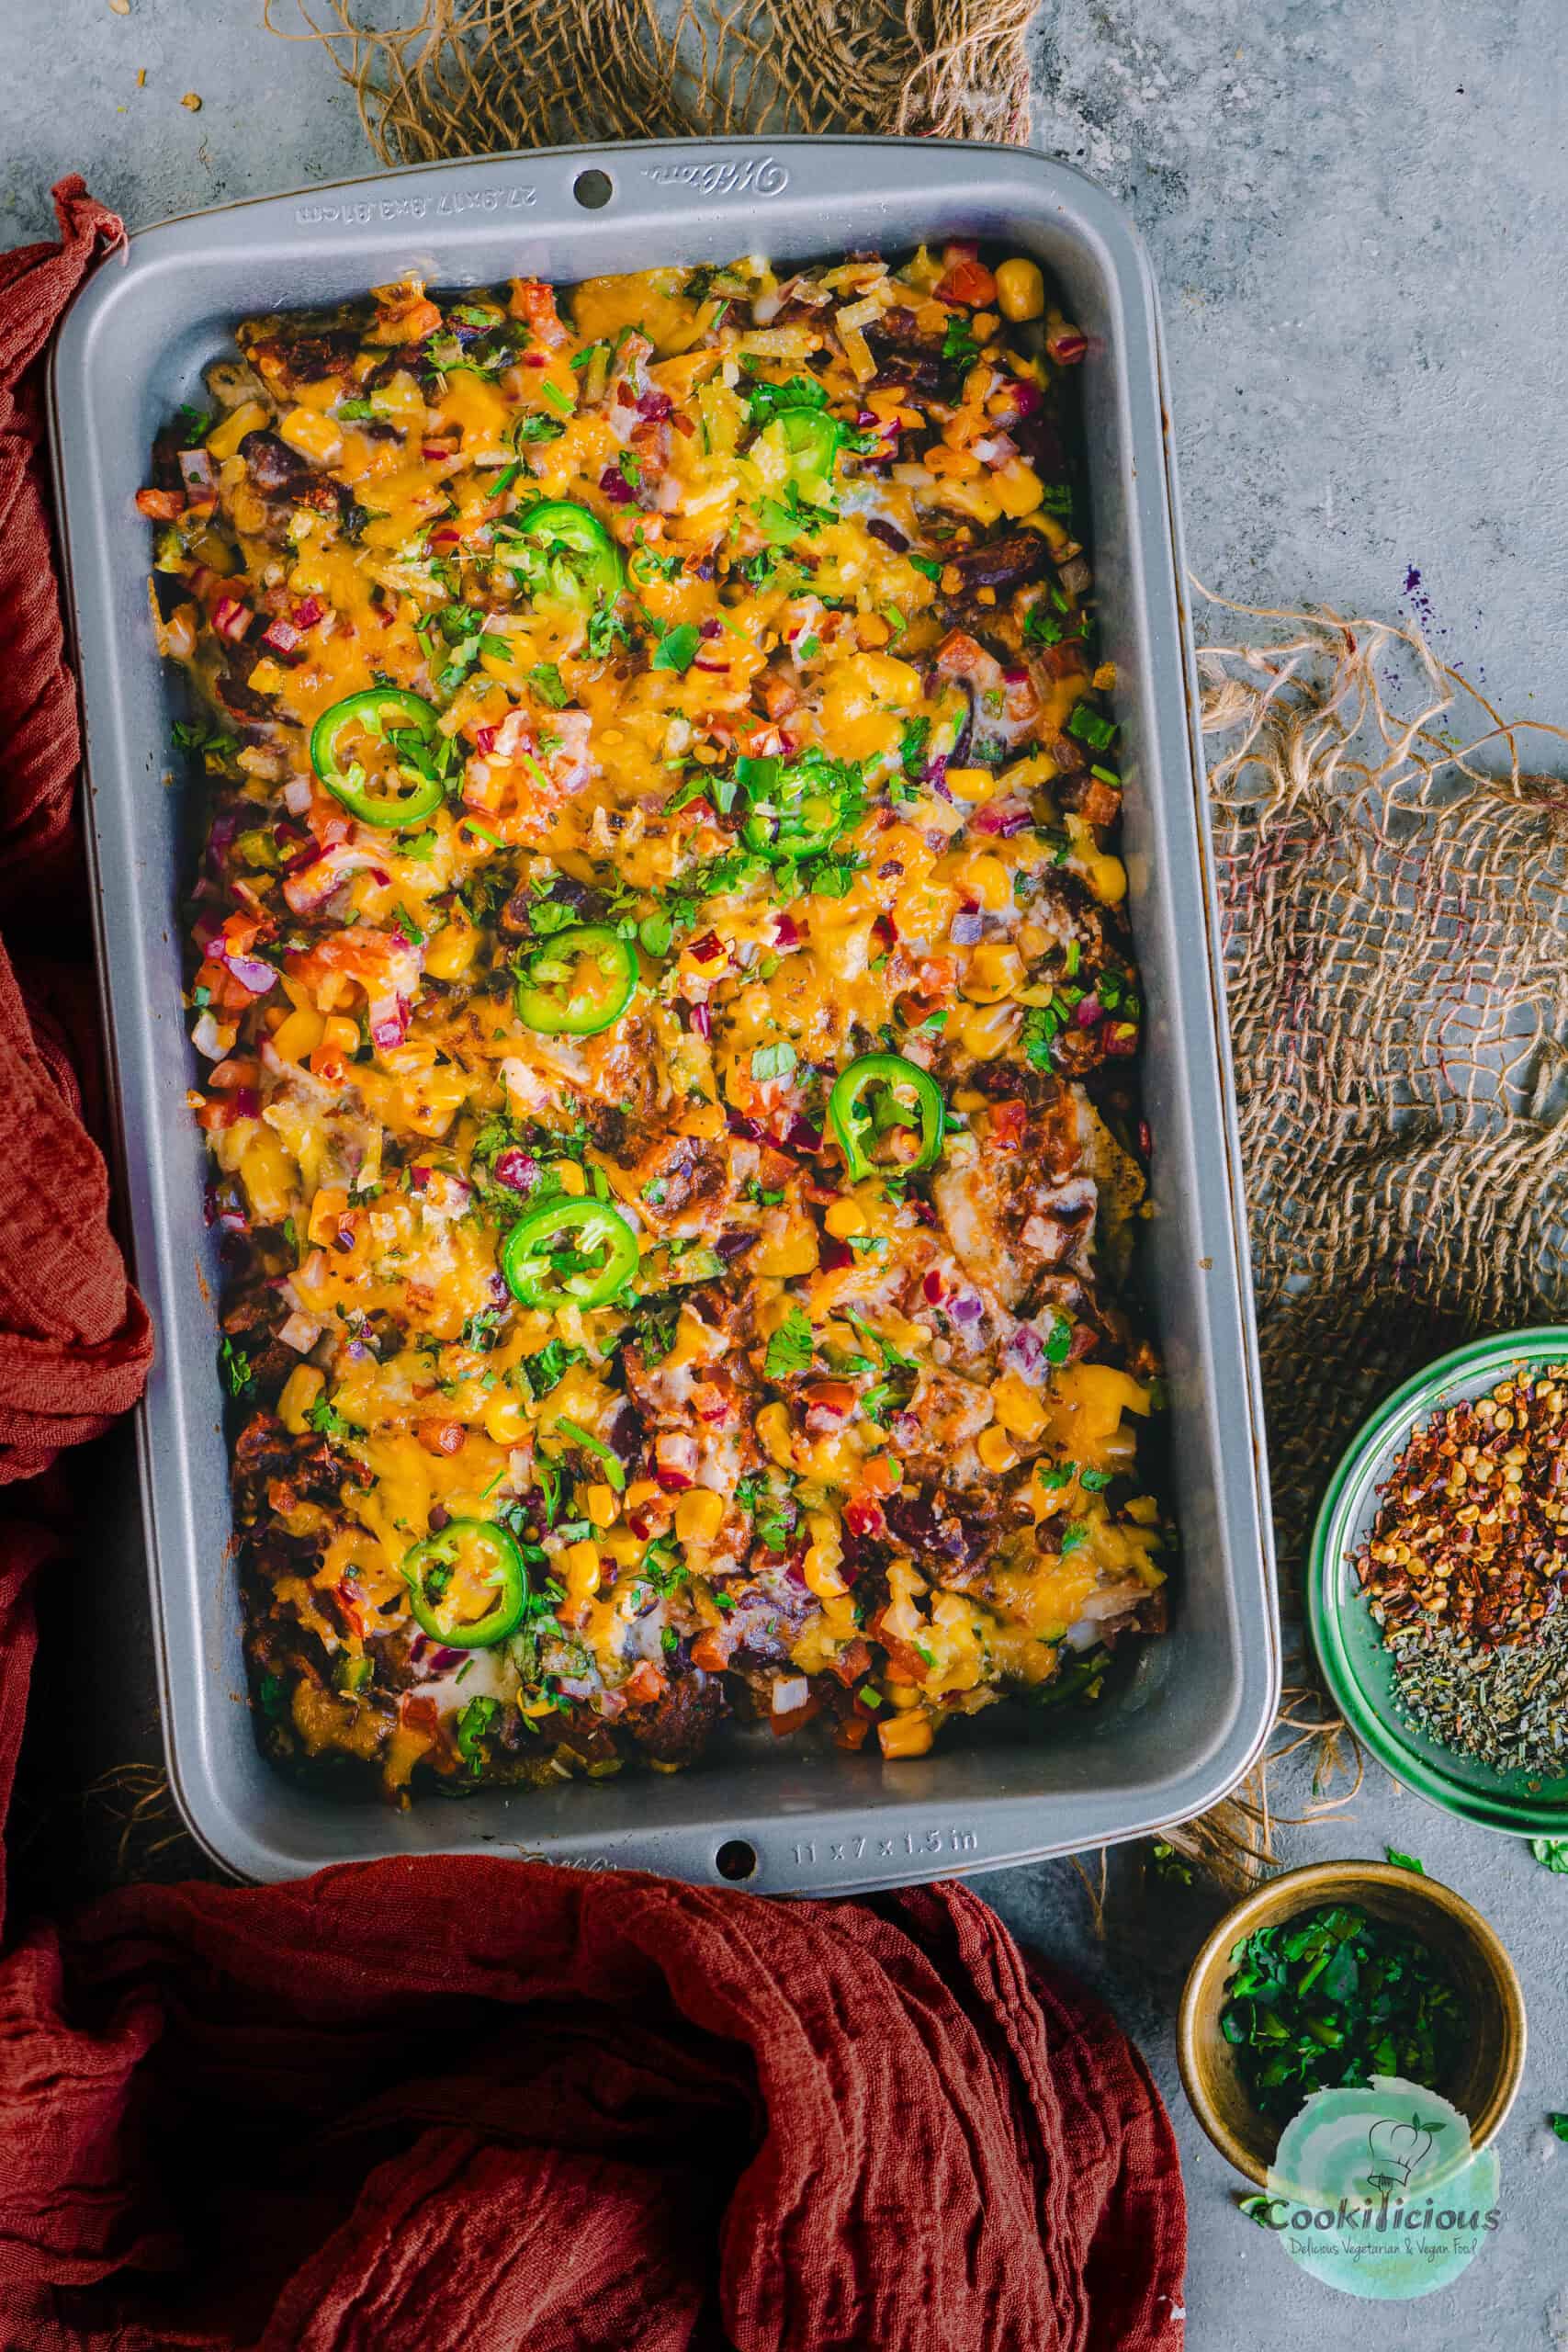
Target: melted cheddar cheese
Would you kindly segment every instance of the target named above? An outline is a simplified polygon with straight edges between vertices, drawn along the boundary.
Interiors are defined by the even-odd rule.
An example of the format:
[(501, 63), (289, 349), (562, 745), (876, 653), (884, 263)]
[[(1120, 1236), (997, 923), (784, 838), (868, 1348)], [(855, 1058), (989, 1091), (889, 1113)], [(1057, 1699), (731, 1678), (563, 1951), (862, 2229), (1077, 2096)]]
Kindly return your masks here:
[[(688, 1760), (727, 1710), (905, 1757), (998, 1695), (1097, 1682), (1115, 1635), (1156, 1622), (1167, 1529), (1138, 1470), (1157, 1366), (1117, 1300), (1144, 1197), (1134, 1070), (1141, 1015), (1114, 838), (1122, 792), (1069, 458), (1065, 322), (1040, 317), (1039, 273), (955, 248), (777, 276), (761, 262), (434, 297), (411, 280), (332, 315), (251, 320), (210, 377), (215, 413), (161, 435), (142, 509), (159, 523), (152, 591), (160, 648), (190, 673), (211, 816), (193, 896), (195, 1091), (232, 1272), (224, 1315), (252, 1679), (266, 1746), (277, 1758), (374, 1771), (394, 1797), (425, 1776), (523, 1783)], [(515, 1623), (488, 1648), (442, 1643), (412, 1613), (414, 1547), (473, 1520), (504, 1529), (526, 1574)], [(509, 1275), (509, 1247), (575, 1201), (631, 1237), (613, 1294)], [(321, 751), (350, 696), (428, 717), (378, 719), (383, 768), (423, 795), (421, 818), (395, 822)], [(529, 992), (585, 926), (626, 990), (613, 1018), (544, 1022)], [(834, 1086), (882, 1057), (845, 1113)]]

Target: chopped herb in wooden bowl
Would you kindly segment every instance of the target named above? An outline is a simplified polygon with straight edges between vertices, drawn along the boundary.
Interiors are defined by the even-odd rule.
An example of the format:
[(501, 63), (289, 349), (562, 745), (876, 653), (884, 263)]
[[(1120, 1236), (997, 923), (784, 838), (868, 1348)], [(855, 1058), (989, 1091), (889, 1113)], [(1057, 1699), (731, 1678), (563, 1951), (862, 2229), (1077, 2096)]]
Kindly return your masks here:
[(1333, 1905), (1250, 1935), (1231, 1954), (1237, 1966), (1221, 2014), (1221, 2030), (1238, 2051), (1239, 2068), (1255, 2104), (1266, 2115), (1287, 2120), (1315, 2090), (1364, 2086), (1373, 2075), (1396, 2075), (1435, 2090), (1454, 2074), (1464, 2042), (1464, 2019), (1451, 1980), (1431, 1952), (1416, 1939), (1353, 1906)]

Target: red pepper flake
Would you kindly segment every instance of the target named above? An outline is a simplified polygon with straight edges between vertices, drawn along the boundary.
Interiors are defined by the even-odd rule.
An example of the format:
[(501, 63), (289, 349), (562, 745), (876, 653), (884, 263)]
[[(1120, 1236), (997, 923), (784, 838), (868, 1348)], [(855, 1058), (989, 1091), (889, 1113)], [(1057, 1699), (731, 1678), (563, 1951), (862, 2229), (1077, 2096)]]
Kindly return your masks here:
[(1450, 1406), (1416, 1430), (1381, 1490), (1382, 1499), (1371, 1533), (1353, 1561), (1374, 1618), (1387, 1634), (1425, 1622), (1439, 1622), (1461, 1636), (1486, 1646), (1539, 1641), (1568, 1586), (1568, 1373), (1567, 1363), (1517, 1375), (1481, 1398)]

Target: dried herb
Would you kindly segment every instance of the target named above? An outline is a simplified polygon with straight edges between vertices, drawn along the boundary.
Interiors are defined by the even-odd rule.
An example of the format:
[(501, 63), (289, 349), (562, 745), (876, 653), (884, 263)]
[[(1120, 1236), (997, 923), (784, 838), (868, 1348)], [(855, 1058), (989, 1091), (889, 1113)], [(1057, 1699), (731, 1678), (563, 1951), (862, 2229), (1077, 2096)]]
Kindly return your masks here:
[(1471, 1756), (1500, 1773), (1517, 1772), (1531, 1778), (1553, 1778), (1568, 1770), (1568, 1609), (1558, 1612), (1538, 1642), (1493, 1646), (1461, 1637), (1444, 1625), (1426, 1618), (1385, 1638), (1393, 1667), (1393, 1698), (1399, 1713), (1430, 1737), (1456, 1753)]
[(1248, 1936), (1231, 1953), (1236, 1967), (1221, 2016), (1222, 2032), (1239, 2050), (1242, 2076), (1260, 2111), (1285, 2120), (1317, 2089), (1364, 2086), (1372, 2075), (1397, 2075), (1434, 2089), (1451, 2075), (1464, 2040), (1462, 2013), (1452, 1984), (1437, 1961), (1418, 1940), (1352, 1906), (1334, 1905)]

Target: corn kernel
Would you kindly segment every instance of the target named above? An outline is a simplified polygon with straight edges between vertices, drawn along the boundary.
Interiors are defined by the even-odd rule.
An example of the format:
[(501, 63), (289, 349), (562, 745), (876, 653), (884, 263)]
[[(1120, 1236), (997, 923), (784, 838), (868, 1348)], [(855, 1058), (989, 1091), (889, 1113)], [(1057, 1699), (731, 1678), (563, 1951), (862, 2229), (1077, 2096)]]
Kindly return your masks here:
[(965, 860), (961, 878), (964, 888), (987, 911), (999, 911), (1012, 904), (1011, 879), (1005, 866), (994, 856), (984, 854)]
[(1039, 509), (1043, 497), (1043, 485), (1035, 470), (1023, 460), (1014, 458), (995, 470), (989, 477), (990, 488), (1004, 514), (1014, 520), (1027, 516)]
[(329, 1051), (344, 1055), (356, 1051), (360, 1042), (360, 1034), (357, 1024), (353, 1021), (342, 1016), (333, 1016), (324, 1020), (321, 1028), (321, 1044)]
[(702, 1140), (713, 1140), (725, 1132), (727, 1124), (725, 1114), (716, 1103), (702, 1102), (689, 1107), (676, 1122), (677, 1132), (684, 1136)]
[(802, 1563), (802, 1574), (807, 1589), (815, 1597), (824, 1600), (842, 1596), (849, 1589), (837, 1568), (825, 1557), (821, 1548), (814, 1544), (808, 1548)]
[(829, 1233), (837, 1238), (846, 1238), (865, 1229), (866, 1218), (859, 1204), (851, 1198), (843, 1197), (833, 1201), (825, 1212), (824, 1224)]
[(340, 427), (332, 420), (303, 407), (296, 407), (282, 419), (277, 428), (280, 438), (302, 455), (322, 464), (332, 464), (342, 455), (343, 436)]
[(1010, 995), (1024, 980), (1024, 967), (1017, 949), (1007, 942), (982, 942), (973, 950), (960, 985), (962, 994), (972, 1002), (992, 1004)]
[(1017, 1004), (1001, 1000), (997, 1004), (966, 1012), (960, 1019), (956, 1033), (963, 1050), (976, 1061), (988, 1062), (1004, 1055), (1021, 1016)]
[(297, 1436), (305, 1434), (310, 1427), (306, 1415), (321, 1395), (324, 1385), (323, 1374), (312, 1364), (301, 1363), (289, 1374), (278, 1398), (277, 1414), (285, 1428)]
[(525, 1409), (518, 1398), (503, 1391), (497, 1391), (487, 1402), (483, 1416), (483, 1426), (487, 1435), (497, 1444), (510, 1448), (518, 1445), (526, 1434), (529, 1424)]
[(575, 1161), (564, 1159), (552, 1164), (552, 1171), (564, 1193), (577, 1196), (585, 1196), (589, 1189), (588, 1179), (582, 1168)]
[(321, 1044), (324, 1026), (321, 1016), (308, 1010), (299, 1010), (288, 1015), (273, 1034), (273, 1046), (280, 1060), (291, 1064), (299, 1064)]
[(279, 693), (287, 683), (288, 673), (279, 664), (269, 657), (264, 657), (254, 665), (246, 682), (251, 690), (258, 694), (270, 695)]
[(312, 1202), (307, 1224), (307, 1236), (311, 1242), (322, 1246), (330, 1245), (336, 1238), (341, 1219), (347, 1211), (348, 1200), (346, 1191), (335, 1188), (324, 1188), (317, 1192)]
[(644, 1478), (632, 1481), (627, 1487), (625, 1497), (625, 1507), (628, 1512), (639, 1510), (658, 1498), (661, 1491), (655, 1480)]
[(1043, 273), (1034, 261), (1017, 255), (1000, 264), (996, 272), (997, 304), (1003, 317), (1015, 323), (1037, 318), (1043, 313), (1045, 299)]
[(209, 435), (206, 446), (209, 454), (220, 463), (236, 455), (240, 443), (249, 433), (265, 427), (268, 421), (268, 411), (259, 401), (248, 401), (233, 410)]
[(594, 1544), (585, 1539), (570, 1544), (560, 1555), (565, 1585), (565, 1607), (576, 1614), (599, 1589), (602, 1574), (600, 1554)]
[(447, 921), (429, 942), (424, 952), (424, 969), (431, 976), (442, 981), (454, 981), (462, 978), (472, 964), (478, 946), (479, 934), (476, 929), (460, 919)]
[(1126, 870), (1121, 860), (1110, 854), (1096, 854), (1087, 861), (1087, 878), (1095, 896), (1104, 904), (1119, 904), (1125, 895), (1127, 887)]
[(981, 802), (990, 798), (996, 788), (996, 780), (990, 771), (981, 768), (962, 768), (949, 769), (944, 779), (955, 797), (972, 802)]
[(933, 1743), (933, 1726), (929, 1713), (917, 1708), (897, 1713), (877, 1724), (877, 1737), (884, 1757), (892, 1759), (907, 1758), (928, 1753)]
[(1038, 1436), (1046, 1424), (1046, 1414), (1039, 1396), (1016, 1373), (1009, 1372), (993, 1384), (990, 1393), (998, 1421), (1010, 1435), (1028, 1441)]
[(779, 1466), (788, 1468), (794, 1466), (791, 1428), (788, 1413), (782, 1403), (774, 1401), (763, 1408), (757, 1417), (756, 1427), (758, 1435), (770, 1456)]
[(268, 1128), (259, 1128), (246, 1144), (240, 1159), (239, 1171), (255, 1217), (261, 1224), (281, 1224), (289, 1214), (295, 1167), (286, 1148)]
[(791, 1228), (780, 1239), (764, 1243), (751, 1261), (756, 1273), (772, 1278), (784, 1280), (814, 1271), (818, 1262), (818, 1251), (815, 1229), (803, 1220), (799, 1225)]
[(585, 1498), (586, 1514), (592, 1524), (601, 1530), (612, 1527), (619, 1514), (620, 1506), (615, 1493), (607, 1483), (596, 1482), (588, 1487)]
[(1018, 1456), (1002, 1428), (992, 1426), (982, 1430), (976, 1442), (976, 1451), (983, 1464), (992, 1472), (1002, 1472), (1016, 1466)]
[(682, 1494), (675, 1506), (674, 1520), (675, 1532), (682, 1543), (710, 1544), (719, 1532), (724, 1515), (724, 1503), (720, 1495), (709, 1487), (696, 1487)]

